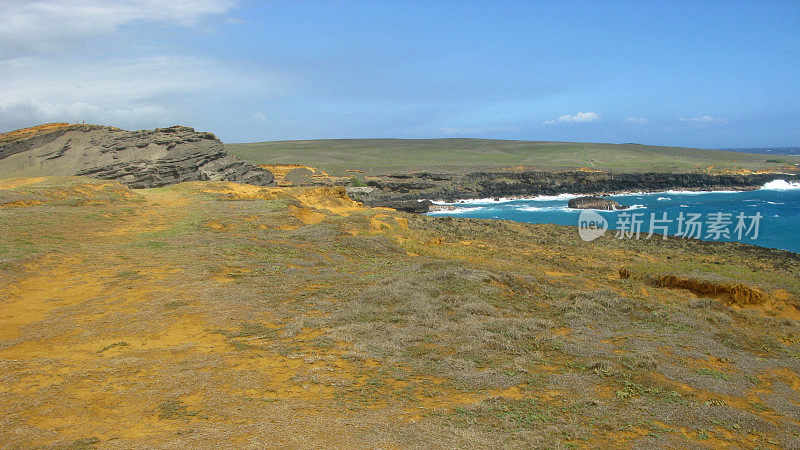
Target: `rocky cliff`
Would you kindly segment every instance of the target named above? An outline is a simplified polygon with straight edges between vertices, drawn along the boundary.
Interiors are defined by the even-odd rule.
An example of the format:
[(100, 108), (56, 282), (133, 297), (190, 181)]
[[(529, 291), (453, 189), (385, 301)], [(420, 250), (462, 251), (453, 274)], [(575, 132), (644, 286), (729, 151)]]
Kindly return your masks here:
[(240, 182), (259, 185), (270, 185), (274, 176), (268, 170), (243, 162), (223, 149), (222, 142), (212, 133), (196, 132), (192, 128), (177, 126), (152, 130), (128, 131), (111, 127), (91, 125), (49, 124), (0, 135), (0, 178), (23, 176), (87, 176), (95, 178), (115, 180), (134, 188), (158, 187), (186, 181), (219, 180)]

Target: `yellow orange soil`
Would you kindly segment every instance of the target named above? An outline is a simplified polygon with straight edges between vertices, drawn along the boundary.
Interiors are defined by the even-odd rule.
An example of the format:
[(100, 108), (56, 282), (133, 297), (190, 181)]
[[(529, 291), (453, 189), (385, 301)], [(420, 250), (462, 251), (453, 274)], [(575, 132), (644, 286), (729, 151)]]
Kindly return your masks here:
[(296, 170), (303, 171), (308, 175), (307, 181), (310, 183), (322, 183), (331, 182), (339, 178), (335, 177), (332, 177), (327, 173), (312, 167), (298, 164), (262, 164), (258, 166), (268, 170), (273, 174), (276, 185), (280, 187), (292, 186), (295, 184), (290, 181), (286, 180), (286, 176), (291, 172)]
[[(344, 357), (352, 346), (344, 341), (322, 350), (314, 345), (324, 332), (310, 327), (291, 337), (281, 337), (283, 325), (256, 319), (266, 329), (275, 330), (275, 336), (228, 337), (217, 323), (222, 319), (193, 307), (193, 313), (165, 310), (165, 304), (196, 305), (182, 284), (192, 283), (182, 269), (164, 261), (130, 258), (116, 251), (131, 245), (139, 235), (167, 230), (190, 213), (195, 201), (192, 195), (169, 189), (151, 189), (135, 193), (144, 200), (121, 208), (120, 212), (102, 214), (113, 226), (73, 236), (95, 252), (74, 254), (51, 253), (26, 263), (15, 280), (0, 287), (0, 388), (0, 414), (11, 417), (17, 430), (30, 436), (28, 442), (47, 444), (91, 436), (105, 442), (156, 443), (165, 436), (188, 432), (195, 426), (238, 427), (226, 442), (247, 441), (247, 426), (265, 418), (230, 413), (227, 408), (243, 400), (309, 406), (337, 418), (336, 397), (359, 404), (358, 390), (374, 381), (373, 372), (385, 363), (368, 359), (355, 363)], [(399, 380), (384, 375), (379, 389), (371, 394), (370, 407), (379, 411), (396, 408), (395, 417), (402, 422), (417, 422), (432, 411), (472, 404), (492, 396), (522, 397), (519, 387), (468, 394), (448, 387), (446, 380), (427, 376)], [(297, 202), (288, 206), (287, 212), (305, 224), (317, 224), (331, 214), (346, 215), (364, 208), (345, 197), (339, 188), (317, 188), (298, 192), (229, 184), (203, 190), (241, 197), (284, 198)], [(210, 277), (217, 287), (202, 285), (224, 297), (226, 288), (253, 269), (224, 267)], [(229, 229), (229, 218), (201, 221), (210, 234)], [(408, 230), (408, 219), (379, 214), (393, 229)], [(92, 186), (64, 194), (90, 197), (103, 188)], [(413, 400), (409, 406), (397, 409), (392, 398), (400, 393)], [(287, 355), (270, 349), (279, 344), (295, 349)], [(36, 182), (17, 181), (15, 187)], [(162, 411), (169, 407), (174, 418)], [(299, 246), (303, 243), (275, 241)], [(189, 186), (190, 193), (201, 185)], [(272, 420), (287, 420), (276, 415)]]
[(19, 329), (42, 319), (51, 311), (57, 308), (71, 306), (90, 299), (100, 294), (103, 283), (97, 279), (88, 279), (77, 269), (82, 263), (81, 259), (73, 257), (64, 259), (51, 256), (25, 267), (31, 275), (11, 285), (0, 287), (0, 339), (9, 340), (19, 336)]
[(290, 205), (290, 214), (298, 219), (305, 224), (316, 224), (321, 222), (325, 219), (325, 215), (321, 213), (314, 211), (307, 207), (299, 207), (294, 205)]
[(68, 123), (51, 123), (25, 128), (4, 133), (0, 133), (0, 141), (25, 139), (33, 136), (39, 134), (58, 130), (68, 128), (72, 125)]
[[(622, 399), (613, 364), (638, 355), (635, 341), (649, 340), (691, 377), (713, 369), (720, 376), (738, 376), (734, 362), (713, 356), (680, 359), (675, 341), (669, 345), (645, 326), (597, 336), (598, 349), (606, 352), (603, 366), (570, 359), (564, 352), (596, 329), (605, 332), (603, 320), (587, 328), (557, 317), (559, 307), (590, 319), (599, 305), (567, 293), (605, 291), (626, 295), (642, 304), (675, 308), (692, 294), (647, 286), (634, 278), (621, 280), (616, 271), (623, 261), (657, 259), (622, 248), (595, 248), (594, 259), (574, 265), (572, 255), (529, 233), (512, 247), (490, 234), (470, 235), (470, 225), (445, 235), (429, 218), (364, 207), (346, 197), (342, 188), (269, 188), (218, 182), (196, 183), (120, 194), (120, 204), (92, 201), (117, 185), (75, 184), (58, 196), (86, 199), (76, 210), (66, 206), (56, 212), (72, 218), (55, 231), (68, 239), (47, 240), (36, 256), (13, 261), (0, 277), (0, 439), (20, 445), (69, 446), (77, 439), (95, 437), (101, 446), (138, 447), (181, 446), (338, 446), (397, 447), (399, 436), (431, 431), (456, 414), (478, 414), (483, 406), (532, 400), (554, 412), (547, 420), (574, 416), (589, 406), (574, 403), (584, 393), (607, 411), (643, 403), (644, 398)], [(447, 322), (428, 335), (418, 334), (410, 347), (434, 361), (422, 369), (390, 353), (368, 353), (358, 333), (375, 326), (381, 336), (414, 325), (399, 309), (386, 315), (367, 309), (353, 320), (343, 315), (390, 265), (415, 265), (441, 279), (442, 310), (429, 313), (468, 318), (468, 326)], [(777, 427), (798, 422), (787, 413), (763, 408), (764, 401), (781, 389), (800, 390), (800, 378), (791, 365), (781, 369), (760, 371), (742, 395), (722, 395), (638, 367), (636, 376), (645, 376), (696, 404), (719, 402)], [(764, 443), (722, 427), (702, 431), (677, 422), (655, 426), (636, 423), (569, 442), (592, 447), (637, 446), (657, 428), (695, 444), (755, 446)], [(460, 328), (477, 327), (463, 339), (477, 348), (494, 338), (492, 352), (502, 354), (515, 337), (529, 339), (530, 346), (513, 348), (502, 368), (445, 340)], [(474, 357), (473, 377), (501, 380), (490, 388), (475, 387), (443, 369), (464, 354)], [(769, 291), (770, 301), (794, 302), (793, 291)], [(321, 251), (319, 242), (335, 242), (354, 254)], [(552, 381), (583, 377), (590, 381), (575, 389)], [(386, 260), (362, 262), (389, 242)], [(522, 426), (555, 427), (532, 416), (522, 418)], [(411, 288), (391, 278), (399, 288), (386, 296), (403, 297)], [(33, 211), (6, 209), (1, 213), (27, 219)], [(32, 188), (43, 182), (16, 181), (15, 188)], [(466, 438), (483, 432), (479, 425), (470, 426)], [(507, 224), (503, 230), (524, 230), (525, 225)], [(643, 321), (657, 316), (649, 310), (640, 314)], [(507, 330), (505, 325), (522, 323), (527, 327)], [(606, 307), (622, 300), (609, 295)], [(383, 433), (374, 441), (357, 440)], [(472, 275), (458, 279), (459, 269)], [(490, 301), (472, 309), (482, 297)], [(349, 427), (370, 420), (368, 427)], [(27, 230), (14, 231), (27, 240)], [(786, 332), (787, 342), (798, 337)], [(454, 270), (436, 269), (442, 263)]]
[(9, 189), (41, 183), (47, 179), (46, 177), (30, 177), (26, 178), (18, 178), (0, 179), (0, 189)]

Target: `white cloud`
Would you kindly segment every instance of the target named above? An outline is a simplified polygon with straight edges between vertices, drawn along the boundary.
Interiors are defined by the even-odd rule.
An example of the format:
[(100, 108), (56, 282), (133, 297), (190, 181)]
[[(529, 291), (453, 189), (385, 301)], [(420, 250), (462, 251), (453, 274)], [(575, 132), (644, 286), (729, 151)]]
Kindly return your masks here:
[(708, 115), (703, 116), (694, 118), (678, 118), (678, 121), (684, 122), (699, 123), (710, 123), (714, 121), (715, 119)]
[(642, 117), (630, 117), (623, 119), (623, 123), (624, 122), (631, 125), (645, 125), (649, 123), (649, 119)]
[(223, 24), (236, 22), (229, 14), (239, 4), (236, 0), (0, 0), (0, 130), (6, 130), (53, 121), (83, 121), (136, 129), (191, 121), (195, 117), (212, 114), (223, 94), (225, 99), (252, 98), (255, 92), (259, 98), (270, 98), (291, 93), (289, 78), (272, 72), (242, 68), (203, 56), (175, 55), (175, 47), (167, 50), (137, 44), (136, 36), (148, 34), (155, 27), (180, 28), (192, 33), (213, 20)]
[(262, 122), (267, 122), (268, 120), (266, 116), (266, 115), (261, 112), (254, 112), (250, 117), (251, 120)]
[(560, 123), (568, 123), (591, 122), (596, 121), (600, 119), (599, 113), (591, 112), (579, 112), (572, 115), (563, 115), (557, 119), (545, 121), (544, 124), (549, 125)]
[(717, 118), (707, 115), (693, 118), (684, 118), (682, 117), (677, 119), (678, 121), (691, 126), (700, 128), (701, 127), (706, 127), (714, 125), (723, 125), (727, 123), (727, 120), (723, 118)]
[(50, 101), (57, 99), (91, 102), (96, 101), (132, 101), (155, 97), (169, 93), (187, 93), (210, 87), (231, 79), (225, 66), (208, 59), (180, 56), (163, 55), (138, 58), (74, 63), (68, 60), (53, 59), (21, 58), (0, 63), (0, 90), (4, 93), (0, 104), (4, 104), (31, 100)]
[[(193, 117), (211, 113), (223, 92), (226, 99), (252, 98), (254, 92), (262, 99), (291, 93), (289, 78), (270, 72), (248, 70), (207, 57), (169, 54), (152, 47), (137, 45), (136, 36), (155, 27), (183, 28), (191, 32), (213, 19), (225, 24), (239, 0), (0, 0), (0, 124), (0, 129), (5, 130), (52, 121), (82, 121), (133, 128), (140, 128), (185, 122)], [(131, 39), (113, 37), (118, 34), (124, 36), (132, 30)]]
[(128, 24), (137, 23), (157, 23), (187, 27), (194, 26), (207, 18), (227, 14), (238, 2), (234, 0), (42, 0), (37, 1), (21, 0), (3, 0), (0, 4), (0, 47), (5, 49), (6, 56), (29, 54), (33, 52), (53, 52), (78, 45), (86, 39), (109, 34)]
[(131, 128), (139, 128), (160, 126), (170, 121), (178, 120), (173, 113), (161, 107), (153, 106), (145, 106), (126, 108), (117, 108), (106, 105), (91, 104), (78, 101), (69, 103), (59, 103), (31, 101), (26, 103), (0, 104), (0, 116), (12, 118), (22, 124), (5, 126), (5, 120), (0, 119), (0, 126), (4, 130), (13, 129), (23, 125), (30, 125), (51, 122), (82, 122), (98, 124), (111, 124)]
[(243, 93), (256, 91), (267, 97), (279, 95), (288, 90), (288, 83), (282, 77), (271, 74), (245, 72), (208, 58), (162, 55), (128, 59), (75, 62), (68, 59), (44, 58), (18, 58), (0, 63), (0, 129), (11, 129), (44, 122), (61, 121), (73, 122), (82, 121), (126, 127), (139, 128), (183, 121), (192, 110), (188, 105), (198, 102), (202, 104), (208, 101), (205, 93), (223, 91), (234, 97)]

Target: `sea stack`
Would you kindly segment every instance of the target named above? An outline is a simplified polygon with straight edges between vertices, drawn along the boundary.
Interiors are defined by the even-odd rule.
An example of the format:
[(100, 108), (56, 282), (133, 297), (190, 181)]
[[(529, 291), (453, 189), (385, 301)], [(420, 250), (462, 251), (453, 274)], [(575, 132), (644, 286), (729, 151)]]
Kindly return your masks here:
[(628, 206), (622, 205), (615, 201), (606, 198), (594, 196), (584, 196), (568, 200), (568, 208), (579, 209), (614, 210), (628, 209)]

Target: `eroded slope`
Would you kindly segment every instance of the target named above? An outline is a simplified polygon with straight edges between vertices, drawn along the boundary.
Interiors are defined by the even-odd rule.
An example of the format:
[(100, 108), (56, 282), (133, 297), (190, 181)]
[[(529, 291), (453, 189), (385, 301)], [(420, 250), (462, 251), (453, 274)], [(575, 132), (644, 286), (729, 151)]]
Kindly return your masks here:
[(269, 171), (241, 161), (224, 150), (221, 141), (210, 133), (195, 132), (192, 128), (178, 126), (152, 130), (129, 131), (97, 125), (72, 125), (64, 123), (44, 125), (0, 134), (0, 177), (43, 176), (84, 176), (117, 181), (134, 188), (155, 187), (196, 180), (226, 180), (267, 186), (274, 179)]

